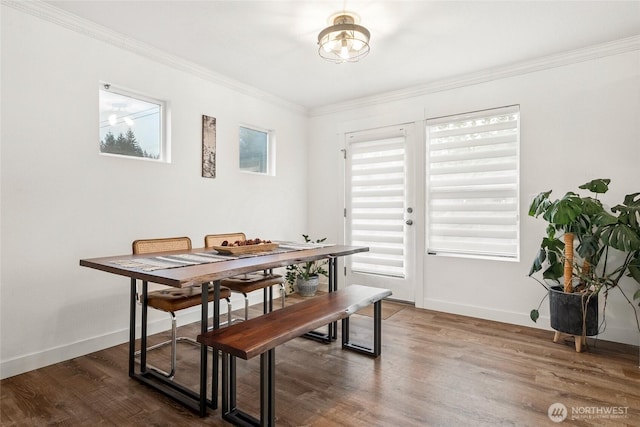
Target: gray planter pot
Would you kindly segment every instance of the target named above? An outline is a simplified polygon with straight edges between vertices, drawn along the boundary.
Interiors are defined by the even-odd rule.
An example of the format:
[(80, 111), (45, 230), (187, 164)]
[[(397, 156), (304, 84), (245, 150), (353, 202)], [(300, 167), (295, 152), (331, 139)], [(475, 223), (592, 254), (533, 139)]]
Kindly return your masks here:
[(300, 277), (297, 277), (296, 281), (296, 285), (299, 295), (305, 297), (314, 296), (317, 292), (319, 281), (319, 276), (312, 276), (306, 281)]
[(578, 293), (564, 293), (561, 287), (551, 287), (549, 293), (551, 327), (557, 331), (576, 336), (586, 335), (587, 336), (594, 336), (598, 334), (598, 294), (589, 299)]

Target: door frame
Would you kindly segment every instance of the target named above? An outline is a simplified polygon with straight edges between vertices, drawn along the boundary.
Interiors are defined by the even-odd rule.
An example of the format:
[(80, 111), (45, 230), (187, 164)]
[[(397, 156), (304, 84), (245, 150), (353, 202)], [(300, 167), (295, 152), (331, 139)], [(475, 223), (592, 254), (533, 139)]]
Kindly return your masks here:
[[(411, 201), (414, 212), (412, 218), (414, 222), (413, 227), (414, 251), (412, 263), (413, 271), (407, 273), (413, 276), (413, 302), (417, 308), (423, 308), (424, 304), (425, 285), (423, 280), (424, 276), (425, 232), (425, 172), (426, 168), (424, 160), (426, 131), (423, 118), (412, 121), (403, 120), (398, 117), (388, 117), (383, 120), (379, 118), (358, 120), (353, 122), (343, 123), (338, 126), (337, 138), (339, 139), (342, 153), (348, 149), (347, 133), (387, 128), (395, 126), (405, 126), (411, 134), (411, 138), (407, 138), (407, 179), (414, 179), (413, 201)], [(346, 243), (347, 237), (346, 233), (347, 229), (346, 219), (344, 213), (346, 209), (346, 170), (347, 162), (344, 155), (340, 155), (340, 169), (341, 181), (340, 196), (343, 208), (339, 213), (343, 230), (340, 243)], [(342, 270), (346, 282), (347, 272), (347, 262)]]

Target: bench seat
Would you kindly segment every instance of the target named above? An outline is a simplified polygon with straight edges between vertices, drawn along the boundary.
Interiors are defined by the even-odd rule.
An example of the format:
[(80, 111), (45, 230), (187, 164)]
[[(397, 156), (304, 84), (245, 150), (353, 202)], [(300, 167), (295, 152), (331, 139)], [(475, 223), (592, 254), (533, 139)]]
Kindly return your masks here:
[[(353, 350), (375, 357), (379, 356), (381, 351), (381, 300), (391, 294), (390, 290), (357, 285), (352, 285), (345, 288), (306, 300), (226, 328), (213, 330), (198, 336), (197, 341), (222, 352), (222, 401), (223, 419), (237, 425), (273, 425), (275, 421), (274, 387), (275, 379), (275, 347), (297, 337), (338, 320), (342, 320), (342, 348)], [(236, 408), (235, 395), (235, 358), (249, 359), (261, 355), (261, 414), (258, 420)], [(374, 303), (374, 345), (372, 349), (349, 342), (349, 316), (359, 310)]]

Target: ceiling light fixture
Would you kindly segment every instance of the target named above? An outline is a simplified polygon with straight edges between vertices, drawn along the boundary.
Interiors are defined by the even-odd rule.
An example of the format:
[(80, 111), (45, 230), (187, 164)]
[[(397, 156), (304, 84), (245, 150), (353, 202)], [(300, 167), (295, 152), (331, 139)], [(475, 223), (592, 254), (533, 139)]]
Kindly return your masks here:
[(351, 62), (355, 62), (367, 55), (370, 50), (369, 42), (370, 38), (370, 32), (364, 27), (357, 24), (358, 18), (355, 14), (342, 12), (333, 18), (333, 24), (320, 32), (318, 36), (319, 54), (321, 57), (335, 63)]

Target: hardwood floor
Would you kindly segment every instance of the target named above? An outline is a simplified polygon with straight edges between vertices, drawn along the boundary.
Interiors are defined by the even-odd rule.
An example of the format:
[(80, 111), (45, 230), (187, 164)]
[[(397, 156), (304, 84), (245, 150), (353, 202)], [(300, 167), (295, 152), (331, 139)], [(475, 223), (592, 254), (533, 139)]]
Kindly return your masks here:
[[(419, 309), (404, 305), (383, 322), (383, 355), (376, 360), (352, 352), (342, 351), (339, 344), (327, 345), (300, 337), (276, 349), (276, 413), (278, 426), (542, 426), (550, 425), (593, 426), (640, 426), (640, 373), (637, 347), (588, 339), (591, 352), (576, 354), (572, 343), (553, 344), (551, 332)], [(113, 426), (225, 426), (218, 411), (211, 411), (204, 419), (127, 376), (127, 345), (118, 346), (3, 380), (0, 384), (2, 426)], [(248, 361), (238, 360), (238, 403), (243, 409), (257, 415), (259, 394), (258, 385), (259, 358)], [(197, 364), (199, 353), (196, 347), (181, 342), (178, 348), (178, 371), (176, 379), (197, 389)], [(352, 317), (352, 339), (369, 342), (372, 318), (355, 313)], [(570, 416), (562, 423), (551, 422), (547, 410), (554, 403), (562, 403)], [(167, 349), (153, 352), (150, 362), (162, 367), (168, 353)], [(195, 336), (199, 328), (197, 324), (180, 327), (181, 334)], [(613, 411), (617, 412), (616, 419), (606, 416)], [(168, 335), (162, 334), (153, 339), (165, 339)]]

